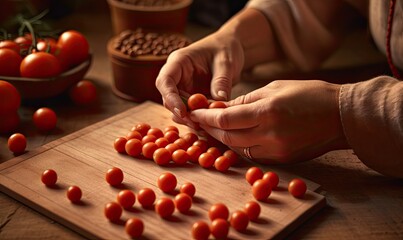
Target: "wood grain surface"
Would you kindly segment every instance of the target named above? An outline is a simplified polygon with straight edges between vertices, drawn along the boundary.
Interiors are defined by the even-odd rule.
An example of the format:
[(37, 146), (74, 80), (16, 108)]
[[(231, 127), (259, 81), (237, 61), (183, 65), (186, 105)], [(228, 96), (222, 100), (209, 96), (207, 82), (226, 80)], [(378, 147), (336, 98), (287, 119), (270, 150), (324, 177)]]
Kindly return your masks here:
[[(169, 165), (165, 167), (159, 166), (152, 161), (117, 153), (113, 148), (113, 142), (115, 138), (126, 135), (133, 125), (143, 121), (154, 127), (163, 128), (169, 125), (175, 125), (170, 118), (170, 113), (161, 105), (150, 102), (146, 102), (129, 110), (35, 149), (0, 165), (0, 189), (7, 194), (88, 238), (117, 239), (129, 238), (124, 231), (124, 220), (136, 215), (145, 222), (144, 239), (179, 239), (190, 239), (191, 225), (198, 220), (208, 221), (207, 212), (211, 205), (218, 202), (226, 203), (231, 212), (243, 208), (246, 202), (252, 200), (251, 187), (244, 178), (246, 170), (252, 165), (247, 163), (231, 168), (229, 172), (222, 173), (212, 169), (205, 169), (196, 164), (188, 164), (184, 166)], [(279, 172), (281, 180), (278, 189), (272, 192), (268, 200), (260, 203), (262, 210), (261, 216), (257, 222), (251, 222), (245, 232), (230, 231), (230, 239), (272, 239), (285, 237), (294, 229), (326, 204), (325, 196), (309, 190), (303, 199), (294, 198), (287, 192), (287, 184), (292, 176)], [(176, 211), (171, 218), (162, 219), (152, 210), (142, 208), (137, 202), (131, 210), (124, 212), (120, 223), (111, 223), (104, 216), (103, 210), (105, 204), (116, 199), (117, 193), (123, 189), (129, 189), (137, 193), (141, 188), (148, 187), (154, 189), (158, 198), (165, 196), (173, 198), (175, 194), (165, 194), (157, 188), (157, 179), (159, 175), (168, 171), (175, 174), (179, 185), (185, 182), (193, 182), (197, 190), (191, 210), (188, 214), (182, 214)], [(125, 175), (123, 185), (117, 188), (109, 186), (104, 179), (106, 171), (112, 167), (120, 167)], [(52, 188), (45, 187), (40, 180), (41, 173), (48, 168), (54, 169), (58, 174), (58, 182), (56, 187)], [(82, 202), (78, 204), (71, 204), (66, 196), (66, 190), (71, 184), (81, 187), (83, 194)], [(191, 131), (185, 127), (177, 125), (181, 134)], [(319, 187), (315, 184), (310, 182), (310, 189), (314, 190)]]

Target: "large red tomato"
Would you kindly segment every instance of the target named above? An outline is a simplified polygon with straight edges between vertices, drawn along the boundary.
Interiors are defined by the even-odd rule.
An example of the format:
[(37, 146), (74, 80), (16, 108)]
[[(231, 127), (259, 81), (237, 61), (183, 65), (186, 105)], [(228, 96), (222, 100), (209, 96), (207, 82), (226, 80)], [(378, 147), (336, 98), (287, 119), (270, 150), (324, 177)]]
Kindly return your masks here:
[(0, 117), (17, 111), (19, 107), (21, 102), (21, 98), (19, 93), (17, 89), (10, 83), (6, 81), (0, 80)]
[(1, 48), (0, 51), (0, 76), (17, 76), (21, 75), (19, 70), (22, 59), (20, 55), (15, 51), (7, 48)]
[(80, 33), (76, 31), (72, 30), (68, 30), (68, 31), (63, 32), (59, 37), (57, 45), (68, 53), (67, 57), (68, 59), (69, 67), (71, 67), (79, 64), (83, 62), (88, 58), (89, 54), (89, 44), (86, 38)]
[(42, 78), (55, 77), (61, 73), (61, 68), (59, 60), (56, 57), (49, 53), (43, 52), (35, 52), (37, 53), (32, 53), (25, 57), (21, 63), (20, 67), (21, 77), (38, 78)]

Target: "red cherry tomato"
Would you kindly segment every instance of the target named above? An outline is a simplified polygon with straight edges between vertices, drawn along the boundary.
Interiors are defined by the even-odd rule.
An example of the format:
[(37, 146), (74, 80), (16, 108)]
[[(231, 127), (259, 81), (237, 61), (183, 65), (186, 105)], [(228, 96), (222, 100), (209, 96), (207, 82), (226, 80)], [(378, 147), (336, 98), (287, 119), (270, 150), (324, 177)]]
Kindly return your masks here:
[(51, 38), (45, 38), (47, 39), (42, 39), (37, 42), (37, 46), (36, 46), (38, 51), (52, 53), (50, 54), (55, 54), (55, 53), (57, 49), (57, 43), (55, 39)]
[(208, 213), (210, 220), (212, 221), (215, 219), (220, 218), (226, 220), (228, 219), (229, 215), (229, 210), (227, 206), (223, 203), (216, 203), (212, 205), (209, 210)]
[(173, 200), (167, 197), (162, 197), (156, 202), (155, 206), (155, 210), (158, 215), (163, 218), (167, 218), (171, 216), (174, 212), (175, 208), (175, 205)]
[(238, 210), (231, 214), (230, 221), (231, 226), (236, 230), (240, 232), (244, 231), (246, 230), (249, 223), (249, 218), (247, 214), (244, 211)]
[(175, 175), (169, 172), (167, 172), (162, 174), (161, 174), (158, 179), (157, 182), (158, 187), (164, 192), (167, 193), (171, 192), (175, 190), (177, 184), (177, 180)]
[(268, 180), (272, 189), (274, 189), (278, 186), (279, 180), (279, 176), (274, 172), (270, 171), (265, 173), (264, 174), (262, 178), (263, 179)]
[(121, 216), (123, 211), (121, 206), (118, 203), (114, 202), (110, 202), (106, 204), (104, 208), (104, 214), (108, 220), (113, 221), (111, 222), (116, 222), (120, 220)]
[(120, 168), (114, 167), (110, 169), (109, 169), (106, 174), (105, 178), (107, 183), (111, 185), (112, 186), (116, 186), (120, 185), (123, 181), (124, 177), (123, 171)]
[(257, 180), (262, 178), (263, 176), (263, 172), (260, 168), (256, 167), (250, 167), (245, 174), (245, 178), (247, 182), (251, 185)]
[(69, 95), (71, 100), (77, 105), (83, 106), (87, 106), (95, 103), (97, 99), (97, 89), (93, 82), (92, 82), (88, 80), (81, 80), (71, 87), (69, 91)]
[(231, 165), (231, 162), (229, 158), (225, 156), (221, 156), (217, 158), (214, 163), (214, 166), (218, 171), (223, 172), (227, 172)]
[(248, 216), (250, 220), (250, 221), (254, 221), (258, 220), (261, 210), (260, 204), (255, 201), (250, 201), (246, 203), (245, 206), (244, 210), (245, 212)]
[(192, 95), (188, 98), (187, 103), (188, 106), (191, 111), (194, 110), (198, 109), (207, 108), (209, 107), (209, 103), (208, 100), (205, 95), (204, 95), (200, 93), (197, 93)]
[(215, 102), (211, 102), (209, 105), (209, 109), (218, 108), (225, 108), (227, 107), (225, 103), (221, 101), (213, 101)]
[(180, 149), (178, 145), (174, 143), (172, 143), (168, 144), (165, 148), (166, 149), (170, 152), (171, 156), (176, 150)]
[(307, 189), (307, 185), (306, 184), (302, 179), (296, 178), (290, 181), (288, 186), (288, 190), (291, 194), (292, 195), (297, 198), (303, 198), (305, 194)]
[(200, 139), (196, 141), (193, 144), (193, 146), (197, 146), (201, 148), (200, 149), (203, 151), (201, 152), (206, 152), (209, 146), (208, 142), (207, 141), (203, 139)]
[(42, 173), (41, 178), (42, 183), (46, 185), (47, 187), (51, 187), (55, 185), (57, 181), (57, 174), (55, 170), (51, 169), (47, 169)]
[(195, 141), (199, 140), (198, 134), (197, 136), (196, 134), (192, 132), (189, 132), (185, 134), (181, 137), (188, 142), (188, 143), (190, 147)]
[(67, 191), (67, 198), (73, 203), (79, 203), (81, 201), (82, 193), (81, 189), (77, 186), (70, 186)]
[(212, 221), (210, 229), (211, 229), (211, 233), (215, 238), (216, 239), (227, 239), (227, 238), (229, 231), (229, 224), (227, 220), (218, 218)]
[(171, 143), (175, 142), (179, 137), (179, 133), (175, 131), (168, 131), (164, 133), (164, 137)]
[(174, 131), (178, 133), (179, 133), (179, 129), (175, 126), (171, 125), (164, 128), (164, 133), (168, 132), (169, 131)]
[(8, 146), (9, 150), (15, 154), (20, 154), (24, 152), (26, 148), (27, 144), (27, 142), (26, 138), (23, 134), (19, 133), (14, 133), (16, 134), (12, 134), (8, 139)]
[(1, 48), (0, 51), (0, 76), (5, 76), (16, 77), (20, 76), (20, 67), (22, 60), (21, 56), (15, 51), (7, 48)]
[(177, 139), (173, 142), (179, 146), (179, 148), (186, 150), (187, 150), (187, 149), (190, 145), (186, 140), (182, 138), (179, 138)]
[(143, 145), (149, 142), (155, 142), (157, 139), (158, 138), (153, 135), (148, 135), (148, 134), (144, 136), (143, 137), (141, 140), (141, 141)]
[(137, 198), (139, 202), (142, 206), (142, 207), (146, 208), (150, 207), (154, 204), (156, 197), (155, 193), (152, 189), (148, 188), (142, 188), (138, 193)]
[(20, 119), (19, 115), (17, 111), (9, 113), (0, 116), (0, 134), (5, 133), (10, 133), (15, 131), (18, 127), (20, 123)]
[(134, 217), (132, 217), (127, 220), (125, 224), (125, 230), (128, 235), (132, 238), (139, 238), (141, 237), (144, 230), (144, 224), (142, 220), (138, 218)]
[(41, 52), (36, 52), (30, 54), (23, 59), (20, 66), (20, 73), (22, 77), (33, 78), (48, 78), (58, 76), (62, 72), (60, 63), (58, 59), (53, 55), (49, 53)]
[(180, 193), (175, 196), (174, 201), (176, 208), (180, 213), (185, 213), (189, 211), (192, 205), (192, 199), (188, 194), (184, 193)]
[(131, 139), (136, 138), (134, 139), (142, 140), (143, 137), (140, 132), (139, 132), (135, 130), (128, 132), (126, 136), (126, 139), (129, 139), (127, 140)]
[(230, 166), (236, 165), (238, 162), (239, 157), (237, 153), (230, 149), (228, 150), (226, 150), (223, 154), (223, 156), (225, 156), (229, 158), (230, 160)]
[(174, 151), (172, 155), (172, 159), (175, 163), (179, 165), (183, 165), (187, 163), (190, 159), (190, 157), (188, 153), (184, 150), (182, 149), (178, 149)]
[(159, 148), (156, 143), (152, 142), (147, 142), (149, 143), (145, 143), (142, 147), (142, 154), (145, 158), (149, 159), (153, 159), (153, 155), (155, 151)]
[(165, 148), (170, 142), (164, 137), (160, 137), (162, 138), (159, 138), (155, 141), (156, 145), (160, 148)]
[(210, 153), (207, 152), (203, 153), (199, 156), (198, 161), (199, 165), (203, 167), (204, 168), (209, 168), (213, 166), (215, 161), (215, 157)]
[(72, 30), (69, 30), (64, 32), (59, 36), (57, 44), (59, 47), (65, 50), (69, 53), (67, 57), (70, 68), (72, 66), (78, 65), (88, 59), (89, 55), (89, 44), (86, 38), (80, 33), (76, 31)]
[(190, 195), (188, 196), (192, 197), (195, 195), (196, 189), (195, 187), (192, 183), (188, 182), (187, 182), (182, 185), (181, 185), (180, 189), (180, 193), (184, 193)]
[(164, 148), (159, 148), (153, 152), (153, 158), (154, 162), (161, 166), (165, 166), (165, 165), (169, 164), (169, 163), (171, 159), (172, 158), (171, 153), (168, 149)]
[(147, 135), (148, 130), (152, 127), (149, 124), (145, 123), (139, 123), (135, 125), (132, 129), (133, 130), (135, 130), (141, 133), (142, 137), (143, 136)]
[(0, 41), (0, 49), (3, 48), (5, 48), (13, 50), (19, 54), (20, 54), (20, 47), (15, 41), (9, 40), (2, 40), (4, 41)]
[(186, 152), (187, 152), (189, 156), (189, 160), (194, 163), (198, 163), (199, 156), (202, 154), (202, 151), (200, 147), (198, 146), (193, 145), (189, 147)]
[(132, 208), (136, 200), (136, 198), (135, 194), (131, 191), (126, 189), (127, 190), (122, 190), (118, 193), (117, 197), (117, 201), (124, 209), (128, 209)]
[(29, 35), (25, 35), (27, 36), (20, 36), (14, 39), (14, 43), (15, 42), (19, 45), (20, 49), (20, 52), (24, 52), (24, 54), (27, 54), (28, 49), (31, 47), (32, 43), (32, 37)]
[(220, 150), (216, 147), (211, 147), (209, 148), (208, 148), (206, 152), (211, 153), (215, 159), (221, 156), (222, 154)]
[(44, 107), (37, 109), (33, 115), (33, 121), (35, 126), (41, 131), (49, 131), (55, 128), (57, 123), (57, 115), (52, 109)]
[(128, 140), (125, 145), (125, 150), (128, 155), (134, 157), (136, 157), (140, 155), (142, 151), (142, 146), (143, 146), (141, 141), (137, 139), (133, 138), (133, 139)]
[(164, 135), (164, 134), (162, 130), (158, 128), (151, 128), (147, 131), (147, 135), (154, 135), (157, 139), (165, 136)]
[(192, 225), (191, 234), (194, 240), (206, 240), (209, 238), (211, 231), (210, 233), (210, 228), (208, 224), (205, 221), (199, 220)]
[(114, 149), (119, 153), (126, 153), (125, 147), (127, 140), (127, 139), (123, 137), (119, 137), (115, 139), (114, 144)]
[(252, 186), (252, 194), (256, 200), (263, 201), (267, 199), (270, 196), (271, 192), (271, 188), (270, 184), (267, 180), (259, 179), (255, 181)]

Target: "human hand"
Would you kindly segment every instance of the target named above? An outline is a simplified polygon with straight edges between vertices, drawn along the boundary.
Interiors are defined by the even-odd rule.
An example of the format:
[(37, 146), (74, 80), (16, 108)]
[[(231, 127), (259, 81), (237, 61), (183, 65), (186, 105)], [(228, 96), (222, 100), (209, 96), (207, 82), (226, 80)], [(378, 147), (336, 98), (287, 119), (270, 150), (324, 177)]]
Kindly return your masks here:
[(250, 147), (250, 152), (254, 160), (264, 163), (278, 163), (293, 162), (311, 159), (332, 150), (348, 147), (343, 131), (339, 114), (338, 103), (339, 85), (332, 84), (316, 80), (303, 81), (279, 80), (271, 83), (246, 95), (241, 96), (227, 103), (227, 109), (201, 109), (192, 111), (190, 115), (191, 120), (195, 122), (210, 135), (222, 142), (243, 156), (243, 149)]
[(188, 118), (187, 109), (180, 96), (186, 98), (194, 93), (202, 93), (206, 95), (211, 95), (212, 98), (218, 100), (226, 100), (230, 98), (231, 89), (233, 84), (239, 80), (239, 76), (243, 66), (243, 52), (241, 44), (230, 35), (215, 33), (187, 47), (178, 50), (172, 53), (168, 58), (166, 63), (162, 68), (156, 80), (156, 86), (162, 96), (164, 106), (174, 113), (173, 120), (180, 123), (190, 125), (194, 124)]

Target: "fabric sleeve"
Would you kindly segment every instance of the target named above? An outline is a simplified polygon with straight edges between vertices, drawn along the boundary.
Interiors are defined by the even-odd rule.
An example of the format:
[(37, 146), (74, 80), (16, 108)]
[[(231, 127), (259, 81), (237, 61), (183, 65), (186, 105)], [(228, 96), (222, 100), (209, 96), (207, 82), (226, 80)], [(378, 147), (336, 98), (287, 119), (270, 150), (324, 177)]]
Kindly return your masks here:
[(340, 112), (344, 132), (348, 142), (360, 160), (369, 167), (385, 175), (397, 177), (403, 177), (403, 82), (388, 76), (379, 76), (379, 77), (360, 83), (342, 85), (339, 96)]

